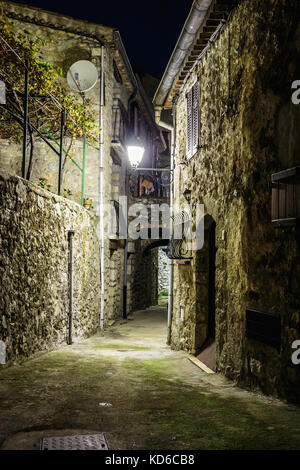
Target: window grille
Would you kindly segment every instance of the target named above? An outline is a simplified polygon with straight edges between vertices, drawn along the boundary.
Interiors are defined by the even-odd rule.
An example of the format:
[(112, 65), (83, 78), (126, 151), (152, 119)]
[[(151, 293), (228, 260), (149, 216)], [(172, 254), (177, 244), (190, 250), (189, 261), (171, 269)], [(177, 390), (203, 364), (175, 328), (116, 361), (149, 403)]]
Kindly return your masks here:
[(182, 211), (172, 217), (174, 224), (174, 232), (171, 237), (167, 248), (165, 251), (169, 259), (183, 260), (184, 259), (192, 259), (192, 257), (185, 256), (188, 254), (188, 251), (184, 249), (183, 244), (185, 237), (184, 229), (187, 223), (191, 225), (191, 221), (189, 215), (184, 211)]

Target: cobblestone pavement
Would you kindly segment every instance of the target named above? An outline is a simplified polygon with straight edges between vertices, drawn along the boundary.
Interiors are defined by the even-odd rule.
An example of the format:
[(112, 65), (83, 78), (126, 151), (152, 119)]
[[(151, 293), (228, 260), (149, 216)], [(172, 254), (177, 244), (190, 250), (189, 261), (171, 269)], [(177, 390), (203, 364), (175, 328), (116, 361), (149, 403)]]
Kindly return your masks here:
[[(110, 449), (174, 449), (178, 450), (217, 449), (300, 449), (300, 408), (285, 404), (277, 400), (241, 389), (218, 374), (208, 375), (191, 362), (183, 351), (172, 351), (166, 344), (166, 309), (162, 307), (137, 312), (126, 321), (120, 322), (109, 330), (73, 344), (0, 370), (0, 443), (3, 449), (39, 449), (40, 437), (47, 436), (94, 433), (105, 433)], [(107, 403), (112, 406), (103, 406), (99, 404)]]

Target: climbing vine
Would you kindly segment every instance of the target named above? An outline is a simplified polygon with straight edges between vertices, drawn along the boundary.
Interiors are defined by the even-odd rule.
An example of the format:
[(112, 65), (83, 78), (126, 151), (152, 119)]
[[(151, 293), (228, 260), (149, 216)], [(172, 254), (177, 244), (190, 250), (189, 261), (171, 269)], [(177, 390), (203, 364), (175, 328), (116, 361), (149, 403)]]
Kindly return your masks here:
[(29, 101), (28, 132), (29, 162), (27, 170), (27, 178), (30, 179), (33, 166), (34, 150), (34, 145), (37, 133), (33, 128), (42, 133), (45, 128), (58, 140), (59, 137), (62, 107), (66, 109), (65, 135), (72, 138), (80, 138), (85, 134), (94, 144), (98, 142), (99, 129), (96, 124), (94, 115), (88, 106), (86, 101), (82, 103), (76, 98), (67, 92), (63, 85), (62, 69), (44, 60), (42, 54), (42, 49), (46, 44), (40, 37), (33, 37), (31, 32), (24, 30), (20, 32), (14, 28), (14, 22), (0, 14), (0, 79), (5, 83), (6, 91), (6, 105), (0, 107), (0, 138), (5, 138), (15, 142), (21, 142), (23, 135), (22, 127), (24, 112), (24, 105), (25, 67), (27, 67), (29, 74)]

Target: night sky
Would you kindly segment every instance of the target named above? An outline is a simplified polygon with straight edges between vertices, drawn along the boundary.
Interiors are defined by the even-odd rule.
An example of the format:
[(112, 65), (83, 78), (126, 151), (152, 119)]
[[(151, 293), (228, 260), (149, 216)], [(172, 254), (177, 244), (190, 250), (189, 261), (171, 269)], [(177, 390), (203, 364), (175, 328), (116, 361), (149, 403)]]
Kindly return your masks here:
[(192, 5), (193, 0), (107, 0), (103, 1), (87, 0), (68, 2), (57, 0), (19, 0), (17, 2), (68, 15), (74, 17), (117, 28), (119, 30), (128, 55), (133, 67), (152, 74), (160, 78), (167, 64), (176, 42)]

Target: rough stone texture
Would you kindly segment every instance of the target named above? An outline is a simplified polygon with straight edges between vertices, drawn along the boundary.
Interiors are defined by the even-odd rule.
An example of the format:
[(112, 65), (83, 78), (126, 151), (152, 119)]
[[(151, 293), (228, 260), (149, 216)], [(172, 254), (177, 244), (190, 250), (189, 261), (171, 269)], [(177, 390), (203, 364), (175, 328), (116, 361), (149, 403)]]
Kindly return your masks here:
[[(26, 24), (26, 30), (31, 31), (33, 36), (38, 36), (44, 39), (46, 44), (42, 51), (44, 59), (62, 68), (63, 72), (62, 82), (71, 94), (73, 94), (67, 83), (66, 76), (69, 66), (78, 60), (84, 59), (92, 61), (100, 73), (101, 63), (101, 48), (97, 40), (46, 26), (41, 26), (17, 20), (15, 24), (16, 31), (22, 31)], [(125, 87), (116, 83), (113, 72), (113, 57), (107, 43), (105, 42), (104, 64), (105, 82), (105, 105), (103, 109), (103, 164), (104, 204), (106, 208), (111, 202), (113, 175), (111, 155), (112, 115), (113, 97), (115, 93), (121, 93), (124, 100), (124, 106), (127, 106), (128, 92)], [(122, 309), (122, 284), (117, 284), (111, 271), (123, 272), (123, 258), (121, 253), (112, 257), (109, 248), (109, 219), (105, 225), (106, 238), (104, 243), (105, 249), (105, 310), (104, 315), (105, 323), (110, 321), (111, 317), (118, 317)], [(33, 171), (31, 180), (37, 184), (42, 178), (46, 183), (46, 187), (53, 193), (57, 193), (58, 165), (58, 156), (44, 143), (37, 138), (34, 153), (35, 157)], [(86, 151), (85, 186), (84, 196), (93, 200), (91, 211), (99, 218), (99, 151), (88, 144)], [(63, 175), (62, 190), (62, 195), (67, 198), (79, 203), (81, 199), (81, 171), (67, 158)], [(7, 172), (20, 175), (21, 171), (22, 150), (21, 146), (1, 139), (0, 146), (0, 168)], [(69, 27), (79, 31), (83, 24), (79, 21), (69, 18), (61, 25), (61, 16), (27, 7), (28, 18), (35, 18), (57, 24), (65, 28)], [(94, 88), (85, 94), (90, 106), (95, 112), (95, 121), (99, 123), (100, 79)], [(73, 143), (69, 153), (80, 166), (82, 166), (82, 154), (83, 144), (82, 139), (76, 139)], [(24, 15), (23, 6), (8, 4), (7, 8), (15, 13)], [(98, 26), (98, 35), (111, 35), (113, 29)], [(87, 34), (95, 34), (92, 24), (84, 23), (84, 27)], [(64, 138), (64, 148), (68, 150), (70, 138)], [(94, 228), (100, 237), (99, 225)], [(78, 99), (79, 95), (75, 93)]]
[(169, 285), (169, 260), (165, 252), (160, 248), (158, 251), (158, 293), (168, 291)]
[(148, 251), (144, 251), (151, 242), (144, 240), (139, 240), (135, 248), (135, 253), (133, 254), (128, 267), (128, 275), (130, 283), (130, 286), (128, 294), (128, 300), (131, 311), (142, 309), (153, 305), (157, 305), (158, 301), (158, 251), (156, 247)]
[[(113, 28), (102, 26), (34, 8), (2, 1), (5, 12), (14, 17), (16, 32), (26, 30), (30, 31), (33, 37), (38, 36), (46, 42), (42, 50), (43, 59), (61, 67), (63, 71), (62, 84), (72, 93), (67, 83), (66, 76), (69, 66), (78, 60), (91, 60), (101, 74), (101, 49), (100, 44), (95, 37), (87, 37), (90, 35), (98, 37), (104, 44), (105, 103), (103, 109), (103, 165), (104, 209), (110, 213), (112, 200), (118, 201), (119, 196), (125, 194), (125, 165), (127, 153), (123, 142), (113, 142), (113, 108), (120, 100), (125, 111), (128, 112), (128, 100), (134, 90), (123, 60), (112, 41)], [(124, 244), (120, 243), (119, 248), (115, 250), (110, 250), (110, 241), (118, 238), (116, 233), (111, 234), (111, 217), (105, 217), (104, 266), (105, 291), (104, 296), (104, 322), (105, 326), (122, 316), (123, 300)], [(50, 192), (57, 193), (58, 168), (58, 156), (37, 137), (34, 152), (35, 158), (31, 181), (38, 183), (42, 178)], [(100, 178), (99, 159), (99, 151), (88, 144), (86, 155), (85, 186), (84, 196), (93, 200), (91, 211), (95, 213), (98, 221), (100, 216), (99, 203), (99, 182)], [(13, 144), (3, 138), (0, 142), (0, 169), (16, 175), (21, 175), (22, 149), (20, 144)], [(62, 195), (80, 204), (81, 197), (81, 171), (67, 158), (63, 175)], [(154, 125), (142, 99), (138, 96), (139, 118), (139, 135), (148, 144)], [(85, 93), (89, 105), (95, 112), (95, 119), (98, 124), (100, 117), (100, 80), (98, 80), (94, 88)], [(82, 139), (76, 139), (73, 143), (69, 153), (81, 167), (82, 165)], [(156, 155), (156, 148), (146, 145), (145, 158), (146, 166), (153, 166)], [(117, 82), (114, 73), (114, 60), (122, 74), (122, 80)], [(120, 160), (119, 164), (114, 164), (111, 155), (112, 148), (117, 153)], [(129, 296), (128, 311), (133, 309), (135, 304)], [(69, 147), (70, 139), (65, 137), (64, 144), (65, 150)], [(131, 290), (130, 284), (132, 277), (128, 272), (129, 294)], [(100, 240), (100, 228), (98, 223), (96, 229)], [(143, 306), (151, 305), (146, 300)], [(132, 263), (133, 257), (129, 264), (129, 270)], [(79, 94), (75, 95), (81, 101)]]
[(95, 332), (99, 324), (100, 293), (99, 280), (99, 242), (95, 231), (96, 222), (95, 217), (79, 205), (40, 188), (18, 177), (0, 172), (0, 238), (1, 242), (0, 259), (1, 290), (0, 301), (0, 338), (5, 342), (8, 361), (23, 356), (29, 356), (38, 351), (46, 350), (65, 342), (68, 334), (69, 297), (69, 257), (68, 230), (74, 230), (74, 295), (73, 332), (74, 338), (87, 336)]
[[(299, 233), (293, 229), (282, 231), (271, 225), (271, 174), (299, 164), (300, 135), (298, 131), (300, 119), (300, 108), (291, 103), (291, 83), (299, 77), (300, 27), (299, 22), (299, 6), (297, 1), (246, 0), (241, 3), (215, 43), (198, 64), (189, 78), (177, 104), (176, 141), (175, 202), (184, 204), (182, 193), (187, 188), (192, 190), (192, 203), (204, 203), (206, 215), (206, 235), (212, 221), (216, 221), (216, 323), (217, 369), (228, 377), (250, 386), (261, 388), (264, 392), (299, 401), (300, 369), (291, 363), (292, 342), (300, 337), (299, 313), (300, 309)], [(207, 274), (208, 252), (206, 244), (201, 252), (195, 254), (190, 266), (175, 266), (174, 298), (174, 318), (172, 330), (172, 346), (196, 353), (206, 339), (208, 316), (208, 293)], [(280, 354), (273, 348), (245, 338), (245, 312), (247, 307), (282, 316), (282, 342)], [(200, 89), (199, 115), (200, 119), (199, 142), (203, 147), (184, 166), (186, 151), (186, 91), (199, 79)], [(230, 64), (228, 55), (229, 31), (231, 35)], [(228, 106), (230, 84), (232, 107)], [(180, 306), (184, 306), (184, 315), (180, 314)]]
[[(101, 49), (98, 40), (73, 34), (60, 30), (55, 30), (46, 26), (41, 26), (21, 21), (15, 21), (14, 26), (16, 33), (24, 31), (24, 28), (31, 33), (33, 37), (39, 37), (46, 41), (42, 51), (43, 59), (57, 66), (61, 67), (63, 72), (62, 83), (74, 97), (81, 103), (81, 96), (71, 90), (67, 83), (66, 75), (69, 67), (78, 60), (90, 60), (96, 67), (100, 74)], [(43, 178), (51, 192), (57, 193), (58, 175), (58, 157), (44, 142), (37, 138), (35, 146), (33, 170), (31, 180), (38, 183)], [(85, 188), (84, 196), (93, 200), (94, 210), (99, 214), (99, 152), (87, 144), (86, 157)], [(67, 158), (62, 183), (62, 195), (79, 203), (81, 198), (81, 171)], [(1, 169), (10, 173), (21, 174), (22, 146), (1, 140), (0, 151)], [(110, 137), (111, 129), (111, 122), (112, 78), (113, 74), (112, 67), (112, 60), (108, 48), (106, 48), (105, 57), (105, 73), (107, 74), (106, 95), (107, 105), (104, 110), (104, 124), (105, 134)], [(94, 110), (95, 120), (99, 123), (100, 80), (98, 80), (94, 88), (86, 93), (86, 98), (89, 103), (89, 108)], [(76, 139), (68, 152), (79, 166), (82, 166), (83, 143), (81, 139)], [(110, 138), (104, 142), (105, 152), (110, 160)], [(64, 138), (64, 149), (69, 149), (70, 139)], [(18, 5), (14, 8), (18, 11)], [(110, 180), (109, 174), (106, 179)]]

